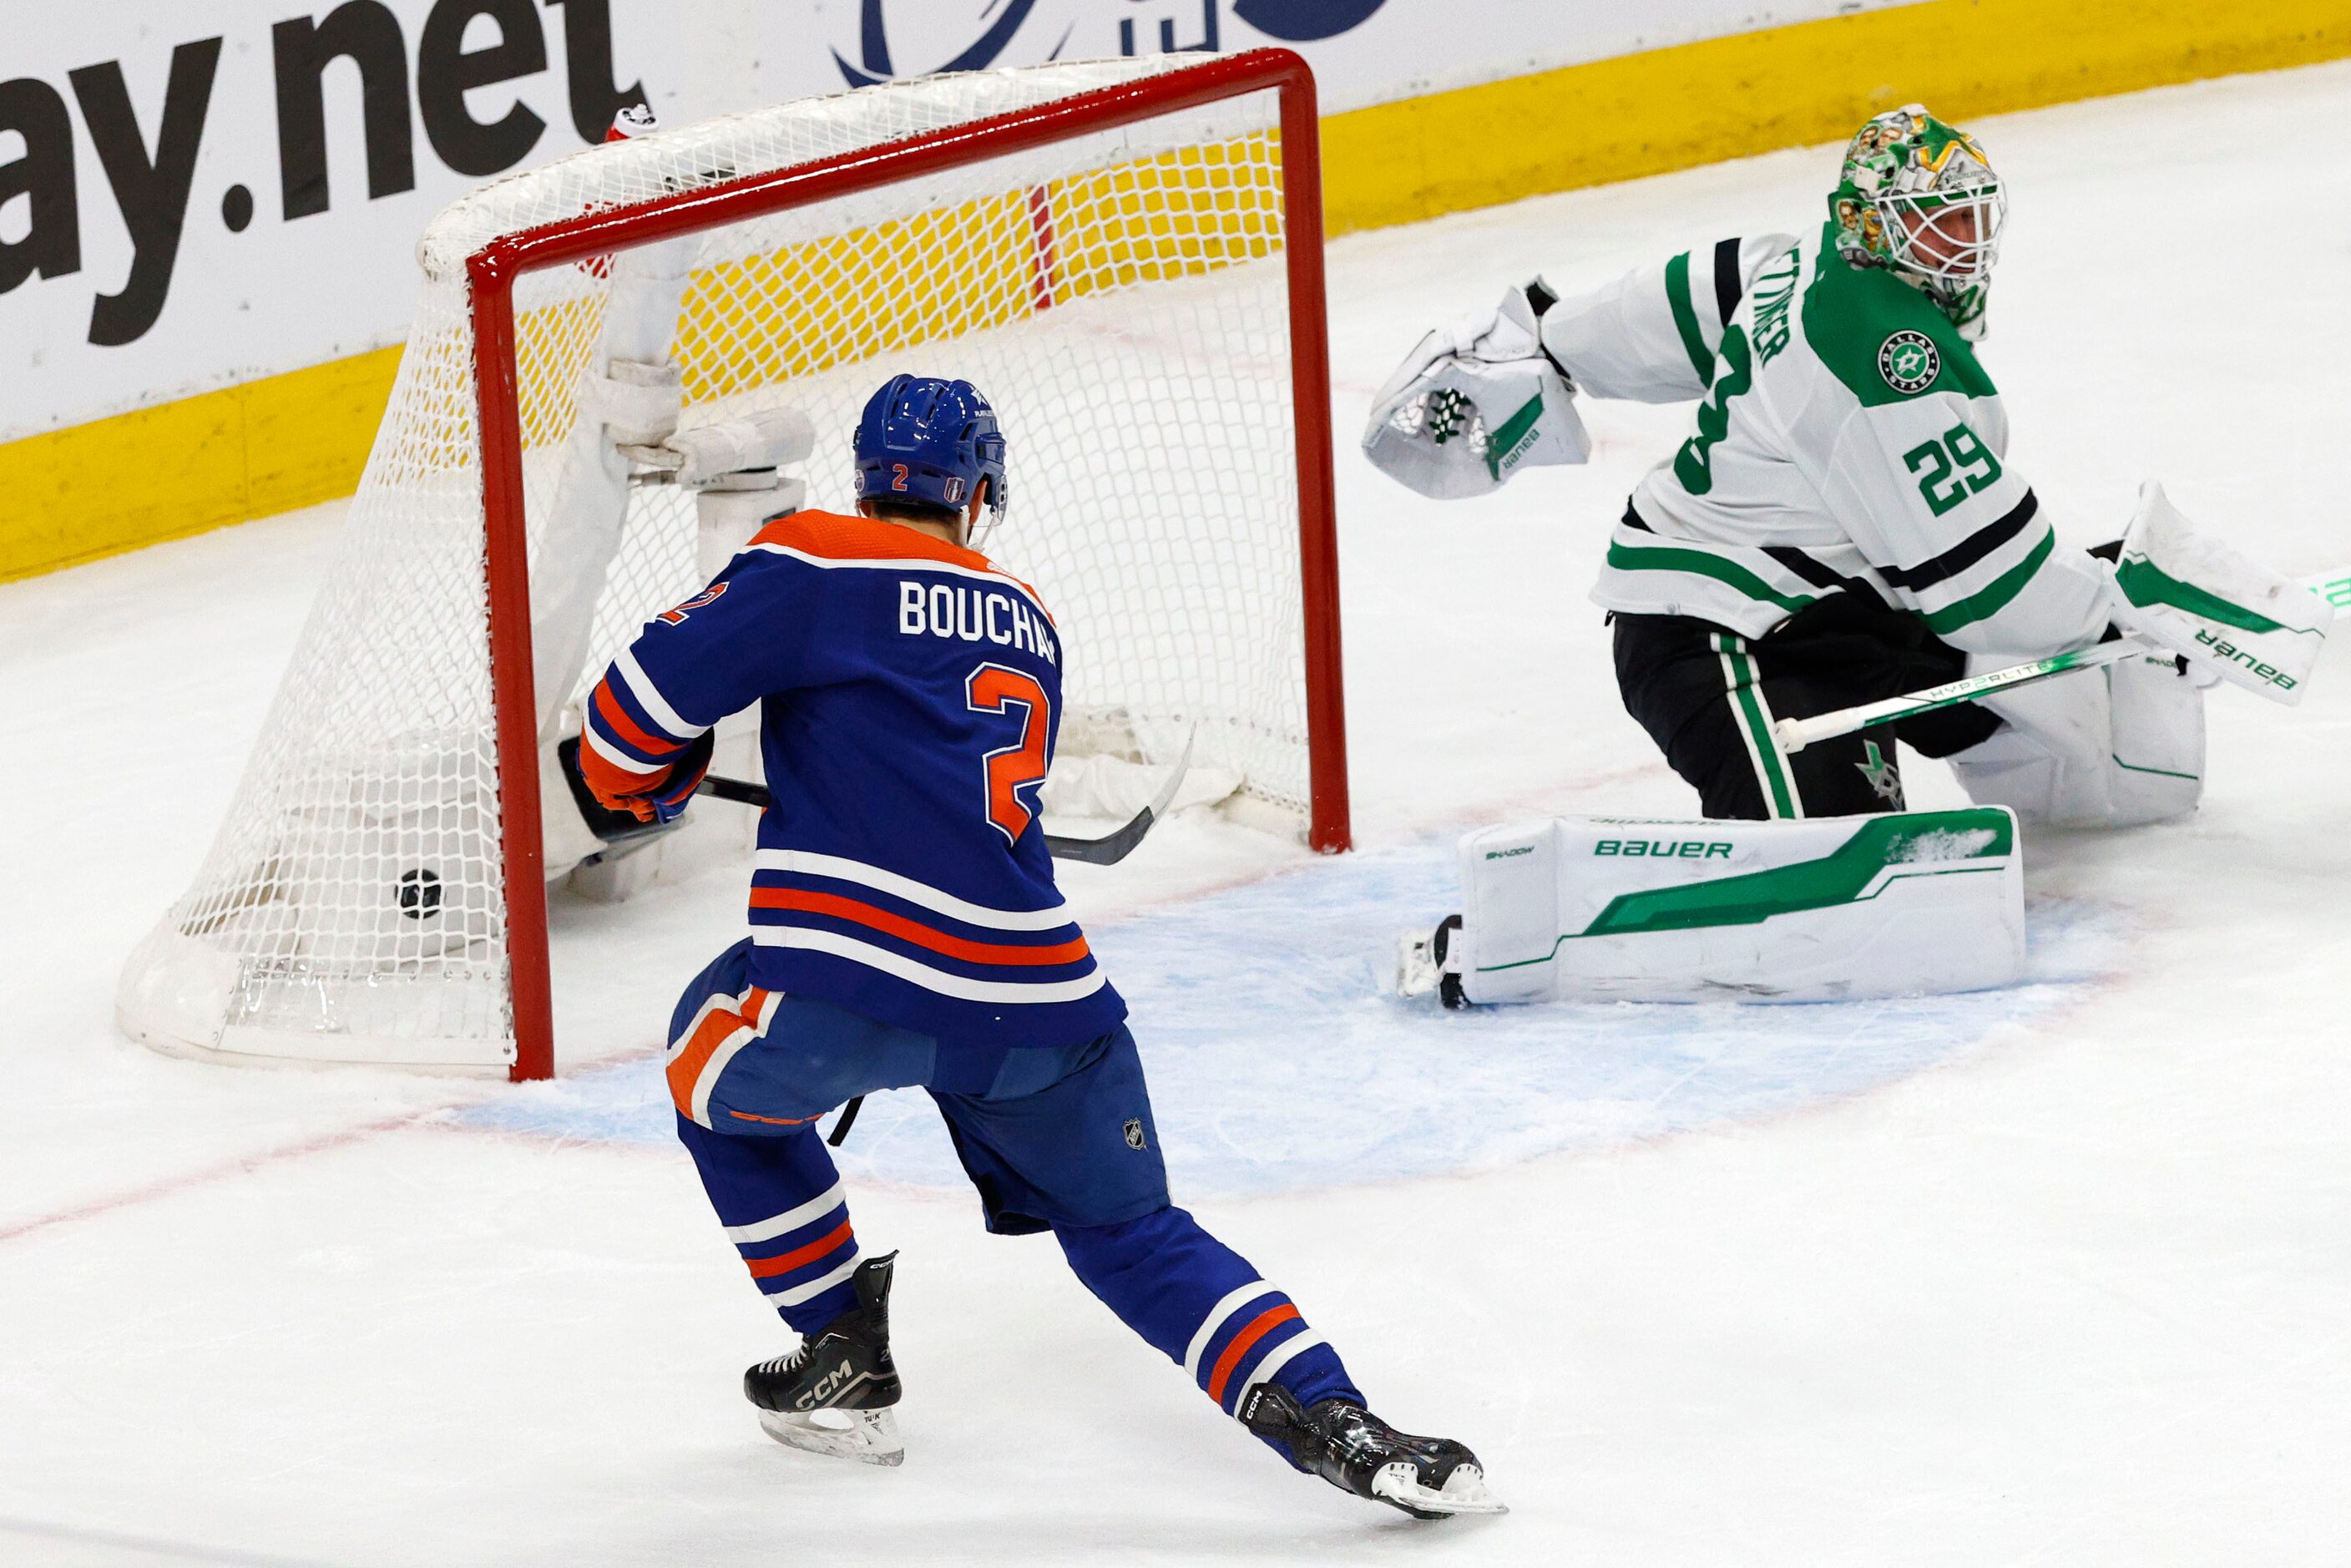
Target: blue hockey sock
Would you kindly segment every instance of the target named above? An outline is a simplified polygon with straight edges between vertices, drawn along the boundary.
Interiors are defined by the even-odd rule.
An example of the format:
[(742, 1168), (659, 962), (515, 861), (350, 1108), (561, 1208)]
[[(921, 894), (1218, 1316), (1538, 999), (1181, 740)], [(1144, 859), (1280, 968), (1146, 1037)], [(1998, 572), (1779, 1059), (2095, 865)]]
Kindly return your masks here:
[(1269, 1379), (1285, 1386), (1304, 1406), (1334, 1396), (1363, 1402), (1335, 1351), (1307, 1324), (1287, 1294), (1264, 1281), (1249, 1263), (1210, 1235), (1186, 1210), (1172, 1207), (1108, 1227), (1055, 1228), (1066, 1257), (1080, 1280), (1134, 1331), (1179, 1365), (1228, 1414), (1237, 1412), (1248, 1388)]
[(737, 1134), (716, 1133), (679, 1115), (677, 1132), (695, 1162), (708, 1197), (761, 1291), (790, 1326), (804, 1335), (815, 1333), (857, 1303), (852, 1277), (860, 1257), (838, 1173), (820, 1137), (810, 1127), (781, 1134)]

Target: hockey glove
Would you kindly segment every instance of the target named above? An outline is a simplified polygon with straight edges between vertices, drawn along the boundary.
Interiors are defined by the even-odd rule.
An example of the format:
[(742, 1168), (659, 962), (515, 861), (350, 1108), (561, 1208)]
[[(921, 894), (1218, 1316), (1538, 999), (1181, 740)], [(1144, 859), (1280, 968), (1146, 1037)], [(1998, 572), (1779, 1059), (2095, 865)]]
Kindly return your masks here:
[(1362, 446), (1373, 465), (1419, 494), (1443, 500), (1483, 494), (1498, 488), (1521, 466), (1585, 462), (1591, 444), (1573, 405), (1573, 385), (1541, 346), (1539, 316), (1557, 297), (1539, 279), (1508, 290), (1490, 317), (1468, 319), (1426, 335), (1375, 396)]
[[(623, 814), (643, 824), (667, 824), (682, 815), (710, 765), (715, 745), (715, 732), (704, 731), (664, 772), (631, 781), (632, 787), (624, 791), (606, 788), (609, 770), (600, 777), (582, 768), (576, 775), (602, 810), (616, 818)], [(599, 829), (599, 837), (609, 839), (614, 836)]]

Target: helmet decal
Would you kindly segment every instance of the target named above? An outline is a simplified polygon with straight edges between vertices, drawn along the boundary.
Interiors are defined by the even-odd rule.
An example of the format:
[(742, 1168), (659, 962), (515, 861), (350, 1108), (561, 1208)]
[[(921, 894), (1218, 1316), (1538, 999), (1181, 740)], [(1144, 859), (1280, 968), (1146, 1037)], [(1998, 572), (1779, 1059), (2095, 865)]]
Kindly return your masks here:
[(984, 487), (989, 524), (1000, 521), (1008, 495), (1005, 469), (1007, 444), (991, 405), (969, 381), (900, 374), (883, 385), (870, 398), (853, 432), (852, 441), (858, 497), (899, 497), (934, 507), (958, 510)]
[(1840, 183), (1829, 201), (1838, 250), (1850, 267), (1884, 268), (1926, 293), (1970, 337), (1980, 332), (1981, 318), (2006, 214), (2005, 191), (1980, 144), (1965, 132), (1933, 117), (1922, 105), (1911, 104), (1872, 119), (1854, 136), (1842, 163)]

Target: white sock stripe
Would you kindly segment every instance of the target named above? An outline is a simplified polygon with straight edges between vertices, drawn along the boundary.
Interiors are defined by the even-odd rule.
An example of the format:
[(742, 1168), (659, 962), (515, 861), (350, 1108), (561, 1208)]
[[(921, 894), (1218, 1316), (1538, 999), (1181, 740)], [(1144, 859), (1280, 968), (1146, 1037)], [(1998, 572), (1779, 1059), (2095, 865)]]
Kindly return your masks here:
[(615, 656), (612, 666), (622, 677), (631, 693), (658, 727), (667, 732), (667, 737), (683, 745), (699, 737), (708, 727), (690, 724), (680, 716), (658, 690), (630, 651), (624, 648)]
[(764, 1292), (767, 1300), (780, 1306), (797, 1305), (849, 1279), (854, 1272), (861, 1256), (852, 1240), (850, 1258), (839, 1267), (816, 1280), (778, 1291)]
[(1311, 1347), (1328, 1344), (1326, 1340), (1305, 1326), (1302, 1319), (1299, 1322), (1303, 1332), (1280, 1344), (1259, 1360), (1232, 1397), (1232, 1408), (1237, 1411), (1250, 1388), (1268, 1380), (1299, 1354)]
[(843, 1203), (843, 1186), (837, 1181), (833, 1186), (815, 1197), (766, 1219), (746, 1225), (726, 1227), (725, 1232), (730, 1240), (739, 1245), (749, 1245), (769, 1240), (808, 1225)]
[(1217, 1303), (1207, 1315), (1189, 1344), (1184, 1364), (1186, 1372), (1196, 1383), (1198, 1379), (1198, 1365), (1207, 1345), (1220, 1328), (1244, 1305), (1262, 1296), (1280, 1293), (1275, 1288), (1260, 1279), (1229, 1293)]

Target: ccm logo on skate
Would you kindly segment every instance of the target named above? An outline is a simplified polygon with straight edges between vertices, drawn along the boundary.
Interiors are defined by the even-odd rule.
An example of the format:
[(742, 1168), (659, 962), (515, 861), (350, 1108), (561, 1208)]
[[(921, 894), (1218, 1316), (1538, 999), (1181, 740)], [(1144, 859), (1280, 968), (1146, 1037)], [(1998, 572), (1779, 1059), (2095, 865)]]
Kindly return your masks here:
[(2254, 654), (2238, 648), (2211, 632), (2199, 630), (2195, 634), (2197, 642), (2212, 648), (2217, 656), (2247, 667), (2259, 678), (2283, 690), (2292, 690), (2298, 685), (2295, 680), (2258, 659)]
[(852, 1364), (845, 1359), (839, 1366), (820, 1379), (795, 1403), (797, 1408), (804, 1410), (820, 1406), (829, 1399), (847, 1386), (853, 1377)]
[(1695, 858), (1730, 858), (1733, 847), (1730, 843), (1693, 841), (1675, 842), (1640, 840), (1603, 840), (1596, 842), (1593, 852), (1597, 856)]

